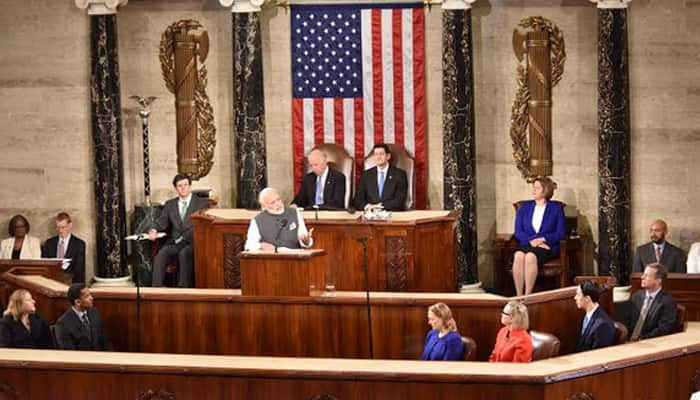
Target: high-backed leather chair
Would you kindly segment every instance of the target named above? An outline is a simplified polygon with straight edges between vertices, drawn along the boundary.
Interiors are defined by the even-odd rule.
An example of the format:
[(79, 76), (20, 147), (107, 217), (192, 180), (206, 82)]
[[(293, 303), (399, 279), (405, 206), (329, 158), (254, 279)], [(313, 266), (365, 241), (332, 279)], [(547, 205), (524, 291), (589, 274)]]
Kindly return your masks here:
[(686, 311), (686, 307), (680, 304), (677, 304), (676, 309), (677, 309), (676, 320), (677, 328), (677, 332), (683, 332), (687, 330)]
[(476, 361), (477, 349), (477, 345), (474, 339), (470, 337), (466, 336), (462, 336), (461, 339), (464, 345), (464, 361)]
[(532, 361), (540, 360), (558, 356), (560, 349), (560, 340), (555, 336), (549, 333), (535, 331), (531, 329), (530, 334), (532, 342), (533, 351), (532, 356)]
[[(349, 209), (349, 204), (352, 191), (353, 193), (354, 160), (342, 146), (331, 143), (324, 143), (316, 146), (315, 149), (321, 150), (326, 154), (329, 167), (344, 174), (346, 179), (346, 191), (344, 201), (344, 207)], [(305, 157), (304, 166), (305, 173), (311, 172), (311, 168), (308, 164), (308, 161)]]
[[(407, 176), (408, 186), (405, 208), (407, 210), (414, 208), (415, 194), (415, 165), (414, 158), (408, 153), (404, 147), (398, 144), (387, 144), (391, 153), (390, 164), (405, 171)], [(364, 169), (366, 170), (375, 166), (376, 164), (372, 156), (372, 151), (366, 157), (364, 161)]]
[(622, 344), (626, 343), (628, 339), (628, 330), (626, 326), (622, 323), (617, 321), (614, 321), (614, 325), (616, 332), (616, 340), (615, 344), (619, 345)]

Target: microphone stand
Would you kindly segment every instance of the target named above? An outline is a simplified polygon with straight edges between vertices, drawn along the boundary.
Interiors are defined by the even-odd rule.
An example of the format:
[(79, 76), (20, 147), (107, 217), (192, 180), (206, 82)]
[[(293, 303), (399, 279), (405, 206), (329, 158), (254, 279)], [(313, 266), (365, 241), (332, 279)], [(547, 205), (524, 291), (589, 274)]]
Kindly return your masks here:
[(136, 285), (136, 309), (137, 331), (136, 329), (137, 352), (141, 352), (141, 307), (140, 280), (138, 270), (138, 266), (135, 267), (136, 273), (135, 281)]
[(374, 359), (373, 342), (372, 331), (372, 323), (370, 301), (369, 275), (368, 270), (368, 263), (367, 246), (368, 236), (363, 236), (355, 239), (362, 244), (363, 254), (363, 262), (365, 282), (366, 301), (366, 305), (368, 325), (369, 350), (370, 354), (370, 359)]

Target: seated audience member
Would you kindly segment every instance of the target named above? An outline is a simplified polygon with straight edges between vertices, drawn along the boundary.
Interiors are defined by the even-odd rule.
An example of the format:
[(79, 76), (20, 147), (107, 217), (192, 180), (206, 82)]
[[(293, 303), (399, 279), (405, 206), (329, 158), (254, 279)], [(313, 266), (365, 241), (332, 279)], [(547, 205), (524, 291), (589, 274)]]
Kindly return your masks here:
[(58, 320), (56, 324), (56, 337), (59, 349), (68, 350), (86, 350), (90, 351), (113, 350), (103, 325), (100, 314), (93, 305), (93, 297), (89, 289), (83, 283), (77, 283), (70, 286), (67, 294), (68, 300), (71, 306)]
[(585, 351), (610, 346), (614, 344), (616, 340), (616, 330), (613, 322), (604, 310), (600, 307), (598, 302), (601, 294), (601, 290), (597, 283), (590, 280), (585, 280), (577, 288), (576, 294), (574, 298), (578, 309), (584, 310), (586, 313), (583, 319), (582, 327), (580, 337), (575, 350), (576, 352)]
[(634, 256), (632, 272), (643, 272), (647, 264), (658, 263), (666, 267), (668, 272), (681, 273), (686, 273), (686, 257), (684, 252), (679, 248), (664, 240), (668, 231), (667, 224), (662, 220), (654, 220), (650, 226), (650, 237), (651, 241), (638, 247)]
[(309, 153), (307, 157), (311, 172), (305, 175), (298, 192), (292, 202), (293, 205), (304, 208), (312, 207), (317, 204), (320, 208), (335, 209), (345, 209), (344, 201), (346, 190), (346, 182), (345, 175), (338, 171), (332, 169), (328, 166), (327, 155), (321, 149), (314, 149)]
[(195, 211), (208, 208), (209, 204), (207, 200), (193, 195), (191, 189), (191, 177), (177, 173), (172, 182), (178, 196), (166, 202), (159, 217), (148, 231), (149, 240), (156, 241), (158, 231), (170, 231), (170, 236), (165, 243), (159, 250), (154, 259), (153, 264), (152, 286), (156, 287), (164, 285), (166, 266), (176, 258), (178, 262), (178, 287), (194, 287), (194, 254), (193, 245), (194, 241), (193, 226), (190, 216)]
[(311, 232), (307, 230), (302, 216), (297, 208), (285, 207), (279, 192), (273, 188), (265, 188), (259, 193), (258, 200), (263, 210), (251, 220), (247, 234), (247, 239), (245, 245), (245, 250), (259, 250), (272, 251), (279, 247), (291, 248), (310, 247), (313, 243)]
[(38, 238), (29, 235), (30, 225), (27, 219), (23, 216), (18, 214), (12, 217), (8, 226), (8, 230), (10, 237), (0, 242), (0, 259), (37, 259), (41, 258), (41, 244)]
[(431, 328), (427, 335), (424, 349), (420, 360), (436, 360), (451, 361), (462, 360), (465, 349), (460, 335), (457, 330), (457, 326), (449, 307), (443, 303), (437, 303), (429, 307), (428, 314), (428, 322)]
[(354, 205), (358, 210), (383, 209), (390, 211), (404, 211), (408, 189), (408, 182), (406, 172), (390, 164), (391, 154), (389, 148), (386, 144), (380, 143), (374, 145), (372, 153), (376, 166), (366, 170), (361, 175), (359, 184), (354, 197)]
[(548, 177), (537, 177), (532, 184), (532, 190), (533, 200), (523, 202), (516, 212), (514, 232), (520, 248), (514, 253), (512, 273), (517, 296), (523, 295), (523, 286), (525, 295), (532, 293), (538, 273), (538, 269), (547, 262), (559, 256), (560, 248), (560, 241), (565, 238), (566, 232), (565, 216), (561, 202), (551, 201), (556, 185)]
[(667, 275), (667, 269), (659, 263), (653, 263), (646, 266), (642, 275), (641, 284), (642, 289), (631, 295), (630, 300), (632, 310), (626, 323), (631, 341), (656, 337), (676, 333), (676, 302), (670, 293), (663, 290), (663, 281)]
[(527, 331), (529, 327), (529, 319), (526, 306), (520, 302), (516, 301), (510, 301), (503, 309), (500, 322), (504, 325), (497, 334), (496, 343), (492, 352), (489, 358), (489, 362), (516, 362), (523, 363), (532, 361), (532, 340)]
[(700, 273), (700, 241), (692, 244), (688, 254), (687, 265), (687, 273)]
[(42, 316), (36, 313), (35, 301), (27, 289), (17, 289), (10, 296), (7, 309), (3, 312), (3, 317), (0, 321), (0, 347), (19, 348), (47, 349), (54, 348), (48, 323)]
[(64, 212), (60, 212), (55, 219), (55, 224), (57, 235), (47, 240), (42, 247), (42, 258), (65, 258), (71, 260), (66, 272), (71, 273), (73, 283), (85, 283), (85, 252), (86, 246), (84, 241), (72, 234), (73, 226), (70, 216)]

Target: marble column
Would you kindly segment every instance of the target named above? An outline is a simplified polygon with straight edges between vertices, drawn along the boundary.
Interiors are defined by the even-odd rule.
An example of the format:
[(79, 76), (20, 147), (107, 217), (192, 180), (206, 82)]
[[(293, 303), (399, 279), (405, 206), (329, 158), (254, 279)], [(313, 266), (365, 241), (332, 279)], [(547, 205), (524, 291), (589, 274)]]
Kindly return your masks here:
[(478, 282), (478, 250), (476, 218), (476, 170), (473, 68), (471, 22), (471, 5), (476, 0), (447, 0), (442, 2), (443, 14), (443, 157), (444, 181), (444, 208), (458, 211), (456, 254), (457, 275), (460, 285)]
[(262, 49), (259, 13), (263, 0), (242, 1), (238, 0), (219, 0), (223, 6), (230, 6), (232, 11), (233, 37), (233, 57), (234, 139), (234, 151), (236, 163), (233, 172), (236, 177), (237, 198), (236, 205), (242, 208), (259, 208), (256, 195), (267, 186), (265, 130), (265, 112), (264, 103)]
[(127, 0), (75, 0), (76, 6), (87, 10), (90, 17), (91, 104), (92, 134), (95, 159), (94, 167), (94, 181), (96, 216), (96, 275), (101, 278), (119, 278), (127, 275), (126, 260), (126, 220), (124, 190), (121, 113), (116, 11), (118, 6), (126, 4)]
[(627, 13), (627, 4), (632, 0), (590, 0), (598, 4), (598, 82), (599, 178), (599, 240), (598, 267), (600, 275), (615, 275), (621, 285), (628, 284), (631, 266), (630, 229), (630, 172), (631, 168), (630, 153), (630, 124)]

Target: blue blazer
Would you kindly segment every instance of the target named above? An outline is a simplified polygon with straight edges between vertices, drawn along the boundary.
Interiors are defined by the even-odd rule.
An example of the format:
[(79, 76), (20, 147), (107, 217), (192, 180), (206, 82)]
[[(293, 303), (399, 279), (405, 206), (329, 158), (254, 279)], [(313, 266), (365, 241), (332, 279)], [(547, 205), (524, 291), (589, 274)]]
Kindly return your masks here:
[(420, 360), (432, 360), (455, 361), (462, 360), (464, 353), (464, 344), (461, 339), (461, 335), (453, 330), (440, 339), (439, 334), (439, 330), (430, 330), (427, 335), (424, 350)]
[(532, 220), (536, 202), (532, 200), (523, 203), (517, 210), (515, 222), (515, 236), (521, 246), (525, 247), (529, 246), (529, 241), (533, 239), (543, 237), (555, 256), (559, 254), (560, 248), (559, 242), (566, 237), (566, 226), (562, 203), (557, 201), (547, 201), (542, 223), (538, 233), (535, 232), (532, 226)]

